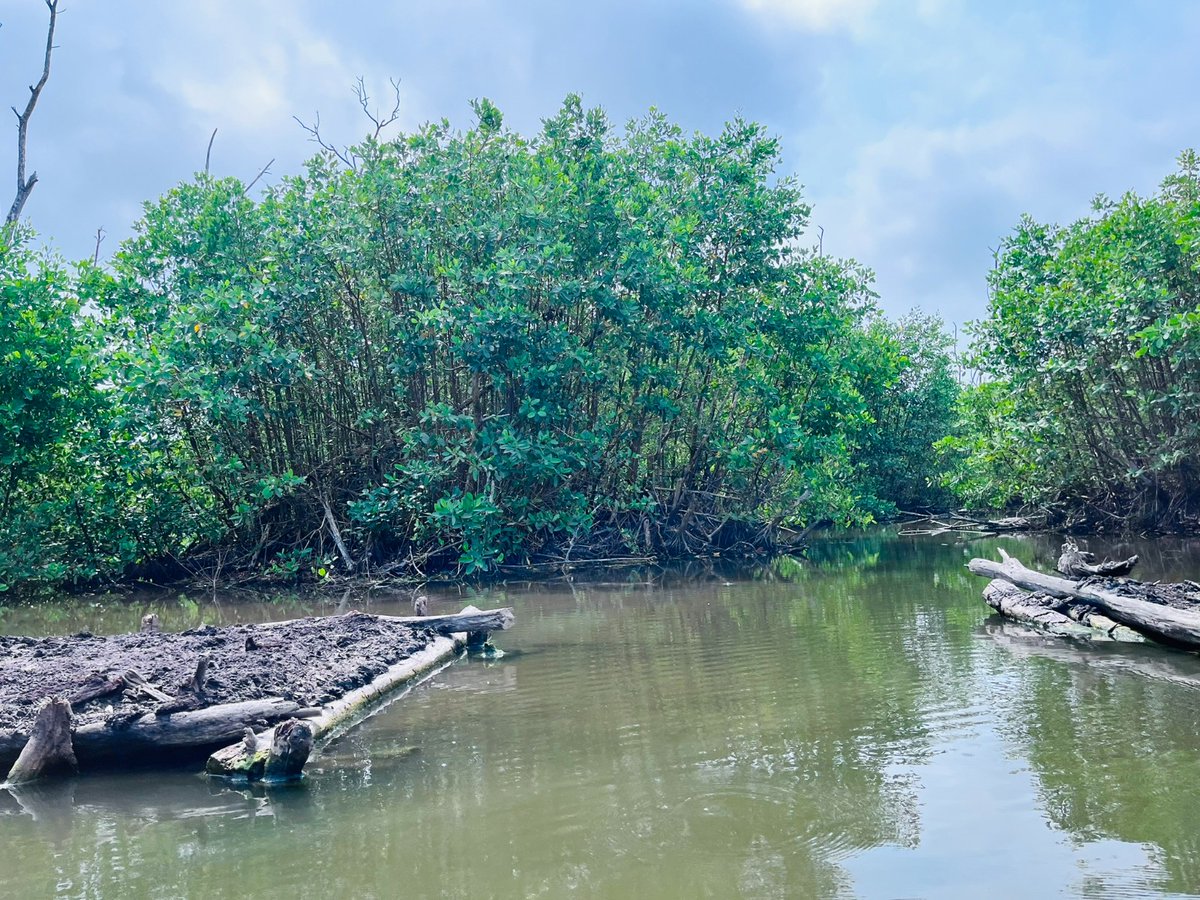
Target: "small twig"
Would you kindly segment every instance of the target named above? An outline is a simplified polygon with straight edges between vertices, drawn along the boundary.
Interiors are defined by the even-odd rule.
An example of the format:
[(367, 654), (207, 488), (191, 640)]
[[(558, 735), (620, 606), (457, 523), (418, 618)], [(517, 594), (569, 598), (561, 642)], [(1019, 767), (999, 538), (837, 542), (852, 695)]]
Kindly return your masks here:
[(123, 673), (122, 677), (127, 687), (143, 694), (161, 703), (173, 700), (174, 698), (146, 680), (144, 676), (135, 670), (131, 669)]

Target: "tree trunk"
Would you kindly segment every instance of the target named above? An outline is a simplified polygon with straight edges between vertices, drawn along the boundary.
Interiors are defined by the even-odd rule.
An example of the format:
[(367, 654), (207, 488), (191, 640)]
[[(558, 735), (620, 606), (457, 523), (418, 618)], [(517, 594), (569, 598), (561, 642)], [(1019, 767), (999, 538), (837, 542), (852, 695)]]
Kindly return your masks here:
[(260, 737), (248, 728), (241, 742), (222, 748), (211, 755), (206, 765), (207, 774), (235, 778), (244, 778), (251, 781), (284, 781), (298, 779), (312, 751), (315, 733), (313, 726), (309, 721), (293, 718), (287, 720)]
[(289, 719), (275, 728), (274, 736), (266, 762), (263, 781), (278, 782), (298, 779), (313, 749), (314, 737), (314, 727), (307, 721), (299, 719)]

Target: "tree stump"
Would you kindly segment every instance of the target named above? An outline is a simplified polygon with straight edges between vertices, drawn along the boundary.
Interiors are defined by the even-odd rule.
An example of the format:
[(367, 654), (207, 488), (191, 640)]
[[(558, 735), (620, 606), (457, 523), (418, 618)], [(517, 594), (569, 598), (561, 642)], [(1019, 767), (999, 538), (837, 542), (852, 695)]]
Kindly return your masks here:
[(293, 718), (282, 723), (275, 728), (272, 744), (267, 758), (262, 780), (275, 782), (299, 779), (313, 747), (314, 739), (314, 729), (308, 721)]
[(54, 698), (47, 701), (39, 711), (28, 740), (8, 774), (7, 780), (12, 783), (22, 783), (48, 776), (77, 773), (78, 766), (72, 742), (71, 723), (71, 703), (65, 698)]
[(219, 750), (210, 756), (206, 768), (207, 774), (235, 778), (244, 778), (250, 781), (285, 781), (299, 778), (313, 748), (315, 732), (311, 722), (292, 717), (275, 727), (269, 743), (264, 739), (257, 738), (249, 728), (242, 741)]

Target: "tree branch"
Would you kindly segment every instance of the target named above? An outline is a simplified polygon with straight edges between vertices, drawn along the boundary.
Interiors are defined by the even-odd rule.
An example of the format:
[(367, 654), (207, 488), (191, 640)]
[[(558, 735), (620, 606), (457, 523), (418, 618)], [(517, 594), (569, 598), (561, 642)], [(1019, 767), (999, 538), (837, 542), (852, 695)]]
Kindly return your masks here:
[[(393, 105), (387, 115), (370, 109), (370, 100), (363, 78), (359, 76), (356, 81), (354, 91), (361, 109), (375, 128), (368, 141), (378, 140), (383, 131), (399, 119), (401, 102), (400, 83), (397, 79), (389, 79), (394, 97)], [(341, 149), (325, 140), (320, 133), (320, 120), (318, 112), (311, 125), (294, 116), (294, 120), (310, 135), (310, 139), (353, 171), (357, 171), (360, 156), (353, 148), (348, 147)]]
[(383, 130), (396, 121), (399, 117), (401, 102), (399, 81), (390, 77), (389, 82), (393, 90), (394, 100), (393, 106), (387, 115), (382, 115), (377, 111), (372, 113), (369, 107), (369, 99), (363, 78), (359, 76), (356, 82), (355, 91), (360, 106), (367, 117), (375, 127), (373, 138), (377, 140)]
[(276, 159), (272, 158), (245, 187), (245, 191), (249, 191), (264, 175), (268, 173), (272, 164), (273, 164)]
[(16, 172), (16, 194), (6, 218), (6, 225), (11, 225), (19, 219), (28, 198), (38, 180), (38, 174), (34, 172), (26, 179), (27, 145), (29, 123), (42, 91), (46, 84), (50, 74), (52, 53), (54, 48), (53, 40), (56, 26), (59, 0), (45, 0), (49, 13), (49, 18), (42, 74), (38, 82), (30, 87), (30, 97), (23, 112), (19, 112), (13, 107), (18, 123), (17, 157)]
[(310, 140), (316, 143), (324, 150), (332, 154), (345, 165), (352, 170), (356, 167), (347, 154), (323, 139), (320, 133), (320, 120), (319, 111), (315, 114), (314, 123), (310, 125), (293, 115), (293, 119), (310, 135)]
[(205, 161), (205, 166), (204, 171), (206, 175), (209, 174), (210, 168), (211, 151), (218, 129), (214, 128), (209, 140), (206, 152)]

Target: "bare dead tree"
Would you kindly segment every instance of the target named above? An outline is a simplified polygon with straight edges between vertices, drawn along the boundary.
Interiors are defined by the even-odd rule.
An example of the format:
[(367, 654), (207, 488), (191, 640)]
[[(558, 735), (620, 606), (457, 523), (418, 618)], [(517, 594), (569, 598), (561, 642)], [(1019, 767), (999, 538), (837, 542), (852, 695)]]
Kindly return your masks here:
[(53, 41), (59, 9), (59, 0), (44, 0), (49, 11), (49, 16), (42, 74), (38, 82), (34, 85), (29, 86), (30, 96), (23, 112), (11, 107), (18, 122), (17, 160), (16, 171), (16, 194), (6, 218), (6, 224), (11, 225), (19, 219), (25, 204), (38, 180), (36, 170), (26, 179), (27, 144), (29, 123), (42, 91), (49, 78), (52, 54), (54, 47)]
[[(374, 127), (370, 140), (378, 140), (384, 130), (399, 119), (401, 102), (400, 85), (398, 79), (389, 79), (394, 98), (393, 106), (386, 114), (371, 109), (370, 98), (361, 75), (356, 81), (354, 91), (362, 110)], [(311, 125), (296, 117), (292, 117), (310, 136), (311, 140), (352, 170), (357, 170), (358, 155), (349, 147), (340, 148), (324, 139), (320, 132), (320, 116), (317, 112)]]
[(214, 128), (207, 146), (205, 160), (205, 166), (204, 171), (206, 175), (209, 174), (210, 168), (211, 151), (218, 129)]

